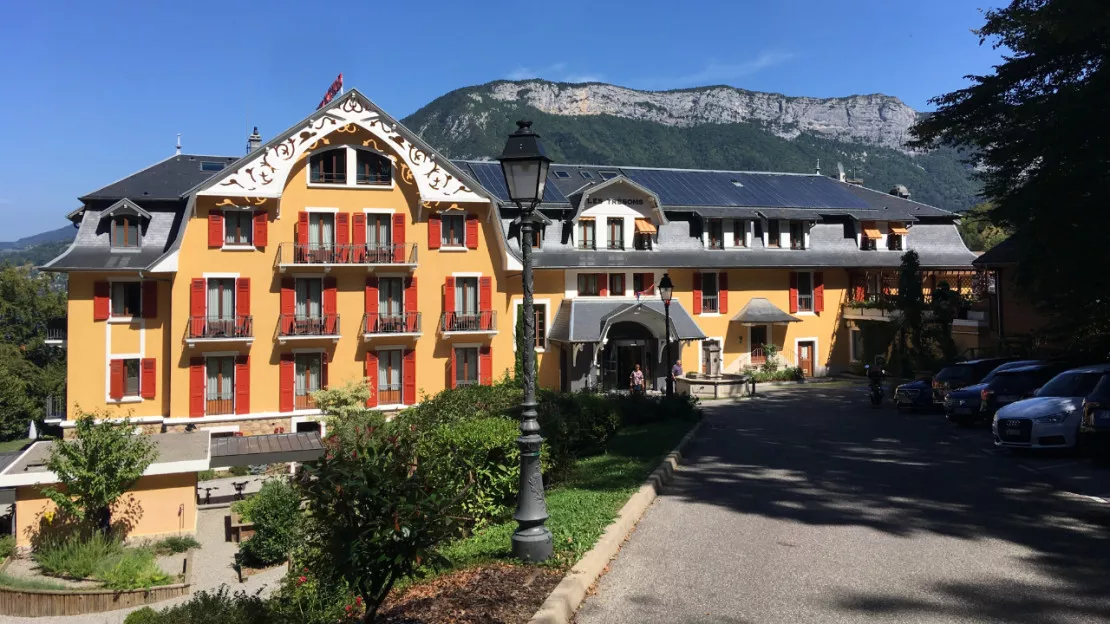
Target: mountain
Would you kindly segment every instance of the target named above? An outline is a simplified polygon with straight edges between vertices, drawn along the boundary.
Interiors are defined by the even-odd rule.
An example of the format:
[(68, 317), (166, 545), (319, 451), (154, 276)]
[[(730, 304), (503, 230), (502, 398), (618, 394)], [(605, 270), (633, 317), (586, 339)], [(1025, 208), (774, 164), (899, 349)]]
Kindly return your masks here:
[(842, 162), (850, 177), (863, 179), (866, 186), (886, 191), (895, 184), (906, 184), (915, 200), (951, 210), (964, 210), (978, 203), (979, 186), (957, 152), (948, 148), (922, 153), (904, 148), (909, 128), (921, 114), (896, 98), (880, 94), (821, 99), (755, 92), (724, 86), (649, 92), (600, 83), (572, 84), (530, 80), (517, 82), (499, 81), (454, 91), (440, 97), (401, 121), (450, 158), (496, 158), (517, 119), (531, 118), (553, 160), (569, 163), (765, 171), (812, 172), (820, 161), (823, 174), (836, 175), (836, 162)]
[(0, 242), (0, 250), (14, 250), (25, 249), (39, 244), (64, 242), (68, 245), (72, 241), (76, 234), (77, 230), (71, 223), (57, 229), (29, 236), (10, 242)]

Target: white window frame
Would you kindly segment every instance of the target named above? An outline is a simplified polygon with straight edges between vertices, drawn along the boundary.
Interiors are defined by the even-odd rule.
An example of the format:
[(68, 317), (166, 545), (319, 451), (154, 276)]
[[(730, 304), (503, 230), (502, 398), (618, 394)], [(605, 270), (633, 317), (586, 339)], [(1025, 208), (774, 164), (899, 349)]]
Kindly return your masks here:
[(457, 357), (455, 357), (455, 351), (460, 350), (468, 350), (473, 349), (475, 352), (475, 383), (472, 385), (481, 385), (481, 373), (480, 369), (481, 349), (482, 345), (479, 343), (459, 343), (451, 345), (452, 352), (451, 357), (455, 360), (456, 364), (454, 374), (450, 382), (457, 386)]
[[(407, 407), (404, 403), (404, 376), (405, 370), (404, 353), (406, 349), (404, 346), (400, 346), (391, 345), (377, 348), (374, 351), (378, 360), (378, 366), (380, 366), (382, 354), (386, 352), (400, 352), (399, 362), (400, 362), (400, 384), (401, 403), (391, 404), (378, 404), (375, 409), (395, 410)], [(375, 398), (379, 398), (378, 392), (382, 382), (379, 367), (378, 376), (378, 384), (379, 388), (374, 388)]]
[[(534, 305), (545, 305), (544, 316), (545, 322), (544, 333), (542, 342), (543, 346), (534, 348), (537, 353), (545, 353), (548, 345), (548, 333), (550, 329), (552, 309), (550, 299), (544, 298), (532, 300)], [(513, 325), (514, 330), (513, 341), (513, 347), (514, 353), (517, 349), (517, 342), (515, 332), (520, 314), (523, 308), (523, 299), (515, 299), (513, 308), (514, 312)]]
[[(390, 190), (396, 187), (397, 160), (384, 153), (365, 146), (340, 145), (324, 149), (315, 150), (305, 157), (305, 178), (307, 186), (311, 188), (349, 188)], [(311, 158), (316, 155), (340, 149), (345, 150), (346, 154), (345, 170), (346, 176), (344, 183), (311, 182)], [(356, 180), (357, 174), (357, 154), (360, 150), (379, 155), (391, 162), (390, 184), (357, 184)]]
[[(255, 245), (253, 226), (254, 209), (248, 206), (227, 206), (222, 208), (223, 212), (222, 245), (221, 250), (236, 251), (253, 251), (257, 249)], [(234, 214), (242, 215), (244, 213), (250, 214), (250, 226), (249, 228), (250, 244), (236, 243), (226, 243), (227, 233), (227, 215)]]
[[(233, 358), (231, 378), (232, 390), (232, 411), (228, 414), (215, 414), (211, 416), (231, 416), (237, 414), (237, 372), (236, 367), (237, 363), (236, 358), (242, 354), (237, 351), (225, 351), (223, 352), (208, 352), (201, 354), (204, 360), (205, 410), (204, 416), (210, 416), (207, 411), (207, 393), (208, 371), (208, 360), (211, 358), (224, 358), (229, 357)], [(234, 431), (238, 431), (237, 427)]]
[[(451, 211), (449, 212), (443, 212), (439, 213), (440, 219), (440, 251), (467, 251), (466, 212)], [(461, 227), (460, 244), (445, 244), (444, 234), (447, 230), (444, 226), (443, 220), (449, 217), (461, 219)]]
[[(719, 279), (720, 271), (709, 272), (705, 271), (699, 271), (701, 282), (701, 291), (702, 301), (701, 303), (702, 311), (699, 316), (709, 317), (720, 316), (720, 283)], [(706, 276), (712, 275), (712, 280), (717, 298), (717, 311), (705, 312), (704, 298), (706, 290), (705, 286), (706, 282)]]
[[(816, 316), (815, 305), (815, 287), (813, 271), (794, 271), (794, 274), (798, 276), (797, 281), (798, 289), (798, 310), (795, 314), (801, 316)], [(808, 275), (809, 285), (809, 295), (810, 301), (809, 310), (803, 310), (801, 304), (803, 295), (801, 287), (801, 275)]]
[[(111, 354), (108, 358), (108, 365), (105, 372), (106, 381), (105, 390), (106, 403), (111, 404), (115, 404), (138, 403), (143, 401), (142, 394), (142, 362), (144, 355), (140, 353), (134, 353), (130, 354)], [(113, 399), (111, 396), (111, 362), (116, 360), (136, 360), (140, 363), (138, 365), (137, 386), (137, 393), (133, 395), (126, 394), (126, 374), (124, 381), (124, 390), (125, 394), (119, 399)]]
[[(122, 279), (114, 279), (109, 281), (109, 317), (106, 322), (113, 323), (129, 323), (136, 319), (143, 318), (142, 291), (143, 289), (142, 280), (137, 278), (124, 278)], [(139, 309), (138, 314), (133, 314), (129, 316), (115, 316), (113, 313), (114, 307), (114, 300), (115, 284), (138, 284), (139, 290)]]

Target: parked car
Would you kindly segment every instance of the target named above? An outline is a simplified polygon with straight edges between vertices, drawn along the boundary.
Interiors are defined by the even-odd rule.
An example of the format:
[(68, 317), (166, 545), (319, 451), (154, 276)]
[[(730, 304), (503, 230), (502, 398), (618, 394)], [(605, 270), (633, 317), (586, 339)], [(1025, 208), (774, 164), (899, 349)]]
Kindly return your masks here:
[[(965, 426), (983, 418), (980, 412), (980, 404), (983, 391), (992, 380), (1001, 372), (1043, 363), (1037, 360), (1018, 360), (1004, 363), (996, 367), (985, 376), (978, 383), (948, 392), (945, 398), (944, 407), (946, 419), (950, 422), (961, 426)], [(989, 422), (989, 416), (985, 420)]]
[(995, 446), (1015, 448), (1070, 448), (1075, 446), (1078, 439), (1084, 398), (1090, 395), (1103, 376), (1110, 372), (1110, 363), (1071, 369), (1058, 374), (1036, 392), (1034, 397), (1012, 403), (998, 410), (992, 422), (992, 430)]
[(908, 409), (925, 409), (943, 404), (944, 395), (947, 391), (964, 387), (981, 379), (999, 365), (1013, 360), (1013, 358), (988, 358), (957, 363), (944, 367), (932, 379), (921, 379), (898, 386), (895, 391), (894, 400), (899, 410)]
[(1080, 428), (1081, 442), (1090, 446), (1095, 460), (1101, 463), (1110, 462), (1110, 375), (1103, 375), (1092, 391), (1085, 399), (1083, 405), (1083, 413)]
[(981, 391), (979, 417), (989, 423), (996, 412), (1007, 405), (1033, 397), (1035, 392), (1059, 374), (1078, 367), (1075, 363), (1044, 363), (1016, 368), (1001, 372)]

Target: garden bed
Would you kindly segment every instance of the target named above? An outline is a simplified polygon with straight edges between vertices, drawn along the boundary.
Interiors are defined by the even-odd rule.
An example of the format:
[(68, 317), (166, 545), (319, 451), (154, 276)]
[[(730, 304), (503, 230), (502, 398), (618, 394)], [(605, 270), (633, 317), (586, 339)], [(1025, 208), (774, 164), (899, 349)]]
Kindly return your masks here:
[(448, 574), (394, 593), (383, 606), (377, 621), (386, 624), (448, 623), (455, 624), (506, 624), (527, 622), (562, 578), (562, 572), (552, 568), (503, 564), (499, 563), (474, 567)]

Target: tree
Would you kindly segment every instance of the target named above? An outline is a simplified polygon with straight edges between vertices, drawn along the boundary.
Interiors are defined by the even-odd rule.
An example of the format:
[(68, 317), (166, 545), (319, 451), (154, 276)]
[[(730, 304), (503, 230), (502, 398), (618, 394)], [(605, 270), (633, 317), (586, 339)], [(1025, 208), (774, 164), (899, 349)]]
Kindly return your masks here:
[(134, 485), (155, 457), (154, 446), (148, 437), (134, 433), (135, 425), (128, 419), (112, 419), (103, 414), (81, 413), (76, 420), (75, 437), (71, 440), (59, 440), (53, 444), (47, 468), (56, 474), (62, 487), (48, 486), (43, 493), (64, 512), (82, 521), (93, 522), (98, 529), (105, 532), (111, 527), (113, 504)]
[(930, 321), (929, 334), (930, 338), (939, 348), (945, 362), (952, 362), (958, 355), (958, 350), (952, 335), (952, 324), (957, 317), (963, 302), (960, 294), (952, 290), (950, 286), (946, 281), (941, 281), (932, 291), (928, 308)]
[(990, 221), (991, 213), (993, 206), (990, 202), (983, 202), (973, 207), (961, 216), (958, 227), (960, 234), (968, 248), (973, 251), (987, 251), (1007, 238), (1011, 234), (1008, 230), (995, 224)]
[(900, 312), (899, 357), (903, 374), (907, 373), (907, 367), (920, 368), (929, 364), (932, 359), (932, 353), (924, 326), (925, 316), (925, 307), (922, 278), (920, 268), (919, 257), (916, 251), (911, 250), (902, 255), (899, 279), (899, 287), (895, 305)]
[(1014, 277), (1027, 296), (1053, 317), (1054, 324), (1078, 339), (1108, 332), (1110, 321), (1110, 272), (1101, 270), (1110, 256), (1104, 237), (1110, 229), (1110, 211), (1105, 209), (1105, 190), (1110, 182), (1110, 116), (1110, 68), (1106, 33), (1110, 31), (1110, 5), (1102, 0), (1012, 0), (1007, 7), (985, 11), (985, 24), (976, 32), (981, 41), (1006, 50), (1003, 60), (990, 74), (968, 76), (971, 86), (932, 99), (938, 109), (913, 127), (912, 147), (927, 148), (942, 145), (967, 149), (984, 185), (983, 193), (995, 207), (989, 213), (990, 223), (1013, 231), (1014, 244), (1021, 258)]

